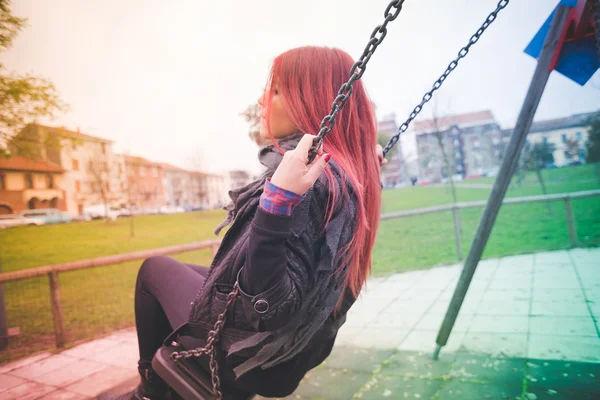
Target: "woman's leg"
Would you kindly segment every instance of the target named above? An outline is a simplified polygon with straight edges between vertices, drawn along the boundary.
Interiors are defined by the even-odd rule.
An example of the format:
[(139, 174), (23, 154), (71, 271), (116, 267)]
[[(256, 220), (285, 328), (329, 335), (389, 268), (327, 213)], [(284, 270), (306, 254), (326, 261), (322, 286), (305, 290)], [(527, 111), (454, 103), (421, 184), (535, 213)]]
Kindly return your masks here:
[(139, 271), (136, 285), (135, 302), (135, 314), (140, 354), (140, 367), (148, 368), (154, 355), (161, 346), (163, 341), (172, 331), (182, 324), (188, 321), (190, 305), (203, 285), (209, 268), (183, 264), (169, 257), (157, 256), (145, 260)]
[(138, 370), (142, 378), (140, 385), (132, 392), (117, 396), (107, 394), (99, 398), (103, 400), (136, 400), (144, 398), (154, 399), (167, 399), (167, 385), (153, 371), (151, 367), (152, 359), (166, 337), (176, 328), (188, 320), (190, 305), (203, 285), (206, 277), (207, 268), (183, 264), (169, 257), (157, 256), (145, 260), (139, 270), (136, 284), (135, 297), (135, 314), (140, 356), (138, 364)]
[(210, 268), (208, 267), (195, 265), (193, 264), (184, 264), (204, 277), (206, 279), (210, 270)]

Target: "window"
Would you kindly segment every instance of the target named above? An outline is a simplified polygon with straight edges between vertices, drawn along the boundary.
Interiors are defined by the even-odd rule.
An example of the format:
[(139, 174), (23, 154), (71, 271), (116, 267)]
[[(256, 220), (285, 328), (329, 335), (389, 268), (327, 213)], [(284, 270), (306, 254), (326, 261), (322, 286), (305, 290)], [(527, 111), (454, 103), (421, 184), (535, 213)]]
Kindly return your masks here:
[(548, 144), (548, 139), (545, 135), (543, 138), (543, 142), (544, 144)]
[(75, 189), (76, 193), (79, 193), (80, 191), (80, 183), (77, 179), (75, 182)]
[(564, 143), (568, 142), (567, 141), (567, 136), (566, 134), (562, 134), (561, 136), (563, 144)]
[(80, 170), (79, 169), (79, 161), (75, 159), (73, 159), (72, 162), (72, 169), (76, 171)]
[(576, 136), (578, 141), (581, 141), (582, 139), (582, 133), (583, 132), (580, 131), (576, 132)]
[(6, 190), (5, 174), (0, 174), (0, 190)]
[(49, 189), (53, 189), (54, 187), (54, 185), (53, 176), (49, 174), (46, 176), (47, 184), (47, 188)]
[(25, 177), (25, 185), (27, 189), (32, 189), (33, 187), (33, 178), (31, 174), (26, 174)]

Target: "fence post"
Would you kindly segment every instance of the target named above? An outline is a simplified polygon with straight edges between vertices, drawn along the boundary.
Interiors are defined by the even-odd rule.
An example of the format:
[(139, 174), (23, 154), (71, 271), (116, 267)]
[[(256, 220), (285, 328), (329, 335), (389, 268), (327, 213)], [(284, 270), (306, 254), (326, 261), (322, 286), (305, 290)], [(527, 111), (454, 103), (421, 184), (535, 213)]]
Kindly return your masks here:
[(565, 209), (568, 227), (569, 235), (571, 243), (571, 247), (577, 247), (578, 243), (573, 214), (571, 200), (569, 197), (565, 197), (564, 201), (565, 203)]
[(454, 225), (455, 242), (456, 246), (456, 250), (458, 261), (462, 261), (461, 235), (461, 229), (459, 213), (459, 209), (455, 205), (453, 209), (452, 209)]
[[(6, 318), (6, 312), (4, 298), (3, 284), (0, 283), (0, 351), (6, 348), (8, 344), (8, 328)], [(0, 254), (0, 274), (2, 271), (2, 260)]]
[(51, 304), (54, 323), (55, 329), (56, 340), (56, 344), (57, 348), (62, 348), (66, 342), (65, 338), (64, 327), (64, 321), (60, 298), (60, 286), (58, 276), (58, 272), (53, 271), (48, 274), (50, 285), (50, 290)]

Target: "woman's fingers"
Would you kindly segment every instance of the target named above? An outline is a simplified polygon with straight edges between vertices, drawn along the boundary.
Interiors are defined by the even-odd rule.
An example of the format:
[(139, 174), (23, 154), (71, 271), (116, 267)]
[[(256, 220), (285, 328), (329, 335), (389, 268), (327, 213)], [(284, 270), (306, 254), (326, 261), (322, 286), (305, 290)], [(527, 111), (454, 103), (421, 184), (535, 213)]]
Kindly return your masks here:
[(305, 176), (312, 186), (323, 172), (331, 156), (325, 153), (321, 153), (323, 154), (317, 156), (314, 161), (310, 164), (307, 172)]

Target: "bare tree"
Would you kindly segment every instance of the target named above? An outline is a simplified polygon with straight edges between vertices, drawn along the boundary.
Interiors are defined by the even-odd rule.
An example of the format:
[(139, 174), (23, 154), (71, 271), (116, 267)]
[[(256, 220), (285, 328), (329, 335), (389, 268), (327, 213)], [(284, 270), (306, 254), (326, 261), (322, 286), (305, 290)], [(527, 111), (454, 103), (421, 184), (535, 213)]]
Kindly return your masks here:
[(579, 143), (577, 139), (573, 137), (569, 137), (566, 141), (566, 155), (569, 161), (571, 161), (578, 158), (579, 157), (580, 147)]
[(90, 159), (88, 166), (88, 170), (92, 178), (91, 184), (92, 188), (92, 192), (96, 192), (100, 193), (104, 207), (105, 213), (105, 221), (109, 224), (109, 217), (108, 212), (109, 208), (110, 178), (110, 171), (108, 163), (105, 157), (98, 157), (100, 158)]
[(260, 136), (261, 114), (261, 108), (259, 104), (252, 104), (247, 107), (245, 111), (240, 114), (245, 120), (249, 124), (249, 128), (248, 135), (257, 145), (261, 147), (265, 145), (269, 144), (269, 141), (264, 139)]
[(449, 160), (447, 152), (453, 150), (453, 146), (446, 147), (446, 143), (444, 143), (444, 133), (449, 131), (442, 131), (441, 127), (441, 119), (438, 113), (437, 106), (437, 102), (433, 101), (431, 106), (432, 110), (432, 117), (433, 133), (437, 140), (438, 145), (441, 151), (443, 165), (446, 171), (447, 178), (450, 186), (451, 196), (452, 194), (453, 203), (457, 202), (456, 190), (453, 179), (453, 170)]

